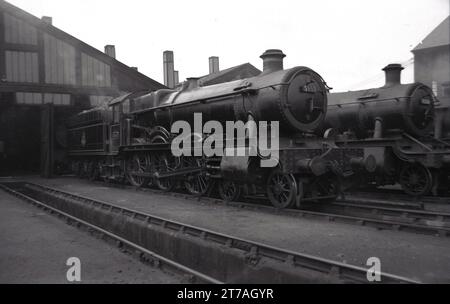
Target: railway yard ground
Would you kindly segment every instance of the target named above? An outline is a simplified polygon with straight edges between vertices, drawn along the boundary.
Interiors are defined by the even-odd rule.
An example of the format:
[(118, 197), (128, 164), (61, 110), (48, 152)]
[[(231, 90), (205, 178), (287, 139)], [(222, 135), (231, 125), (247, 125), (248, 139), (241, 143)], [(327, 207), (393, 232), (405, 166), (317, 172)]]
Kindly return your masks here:
[(27, 284), (31, 283), (48, 284), (60, 284), (69, 283), (65, 275), (70, 268), (65, 264), (70, 257), (77, 257), (81, 260), (82, 274), (82, 282), (94, 284), (119, 283), (142, 283), (165, 284), (183, 282), (181, 277), (146, 266), (131, 256), (121, 252), (116, 248), (68, 225), (54, 217), (33, 206), (29, 205), (9, 194), (2, 192), (0, 196), (0, 237), (2, 245), (0, 251), (0, 284)]
[[(117, 187), (102, 183), (69, 177), (45, 179), (33, 175), (21, 178), (1, 179), (0, 183), (21, 181), (55, 189), (96, 200), (177, 223), (199, 227), (207, 231), (230, 236), (291, 252), (333, 261), (339, 264), (367, 268), (368, 258), (375, 257), (380, 259), (382, 272), (425, 283), (450, 283), (450, 235), (428, 235), (399, 230), (374, 228), (370, 226), (353, 224), (319, 218), (296, 217), (281, 213), (268, 212), (224, 204), (212, 204), (203, 199), (189, 198), (181, 194), (172, 195), (148, 191), (139, 191), (130, 187)], [(46, 278), (39, 281), (59, 283), (65, 280), (65, 258), (78, 255), (90, 265), (83, 278), (84, 283), (98, 282), (163, 283), (181, 282), (179, 277), (140, 263), (137, 259), (122, 253), (116, 248), (74, 228), (0, 190), (0, 220), (2, 239), (5, 244), (0, 252), (2, 272), (7, 278), (1, 276), (0, 281), (17, 282), (30, 282), (40, 276), (39, 271), (41, 267), (46, 269)], [(166, 246), (170, 250), (180, 250), (182, 244)], [(221, 255), (211, 254), (211, 260), (220, 259)], [(229, 276), (221, 281), (233, 282)], [(188, 251), (177, 254), (189, 256)], [(320, 277), (313, 282), (322, 282)], [(145, 237), (139, 234), (138, 239)]]

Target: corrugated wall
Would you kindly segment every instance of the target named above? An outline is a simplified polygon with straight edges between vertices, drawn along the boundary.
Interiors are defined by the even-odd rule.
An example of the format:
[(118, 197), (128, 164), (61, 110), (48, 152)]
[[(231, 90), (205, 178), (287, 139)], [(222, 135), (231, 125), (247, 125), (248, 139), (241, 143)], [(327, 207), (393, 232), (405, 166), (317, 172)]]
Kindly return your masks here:
[(34, 52), (8, 51), (5, 51), (6, 80), (10, 82), (39, 83), (39, 72), (38, 57), (38, 53)]
[(29, 25), (25, 22), (6, 13), (4, 13), (5, 35), (5, 42), (10, 43), (16, 44), (20, 44), (37, 45), (37, 29)]
[(82, 79), (82, 85), (86, 86), (111, 87), (111, 71), (110, 66), (95, 58), (84, 53), (82, 53), (81, 57)]

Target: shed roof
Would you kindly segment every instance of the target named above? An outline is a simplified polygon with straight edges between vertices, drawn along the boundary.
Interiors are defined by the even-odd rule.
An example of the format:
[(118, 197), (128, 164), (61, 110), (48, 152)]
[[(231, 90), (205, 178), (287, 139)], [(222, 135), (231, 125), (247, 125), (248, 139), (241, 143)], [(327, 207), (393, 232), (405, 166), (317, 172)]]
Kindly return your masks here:
[(43, 21), (39, 18), (3, 0), (0, 0), (0, 10), (3, 10), (24, 20), (42, 31), (52, 34), (77, 48), (79, 48), (109, 64), (120, 72), (125, 73), (136, 81), (143, 83), (149, 86), (149, 89), (156, 89), (165, 88), (164, 85), (154, 80), (130, 67), (124, 64), (116, 59), (111, 57), (99, 50), (91, 46), (77, 38), (65, 32), (54, 26)]
[(413, 52), (417, 51), (441, 46), (450, 45), (450, 16), (449, 16), (444, 20), (419, 44), (413, 49)]

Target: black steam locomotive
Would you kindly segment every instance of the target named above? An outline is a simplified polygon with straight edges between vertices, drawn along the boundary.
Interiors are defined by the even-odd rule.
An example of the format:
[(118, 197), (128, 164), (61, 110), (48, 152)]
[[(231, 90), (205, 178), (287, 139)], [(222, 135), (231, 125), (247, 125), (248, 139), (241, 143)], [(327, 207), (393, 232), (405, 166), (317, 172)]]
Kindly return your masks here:
[(436, 113), (434, 133), (434, 138), (439, 139), (447, 142), (450, 143), (450, 106), (449, 102), (438, 105), (435, 109)]
[[(182, 185), (190, 194), (209, 195), (216, 191), (224, 200), (235, 200), (241, 195), (266, 195), (274, 206), (284, 208), (293, 206), (305, 201), (330, 201), (336, 198), (346, 178), (365, 168), (369, 156), (365, 158), (363, 148), (338, 148), (332, 139), (325, 139), (314, 134), (322, 125), (326, 115), (328, 87), (320, 75), (306, 67), (283, 68), (284, 54), (279, 50), (268, 50), (262, 56), (264, 67), (262, 74), (256, 77), (203, 87), (199, 87), (197, 79), (189, 79), (177, 90), (164, 89), (153, 92), (138, 92), (116, 98), (103, 108), (97, 108), (79, 114), (71, 119), (69, 126), (69, 152), (73, 170), (81, 176), (109, 181), (128, 182), (137, 187), (152, 186), (164, 191), (171, 191)], [(214, 134), (215, 138), (223, 138), (227, 144), (223, 146), (224, 155), (207, 155), (193, 151), (192, 155), (175, 156), (172, 150), (172, 144), (177, 135), (171, 132), (172, 125), (179, 120), (194, 124), (194, 113), (201, 113), (204, 121), (217, 121), (224, 125), (228, 121), (257, 122), (266, 121), (268, 131), (275, 127), (274, 122), (279, 122), (279, 136), (269, 139), (265, 146), (254, 145), (254, 130), (249, 129), (239, 138), (230, 138), (223, 134)], [(194, 151), (214, 135), (201, 131), (188, 135)], [(261, 165), (267, 155), (278, 155), (276, 167), (265, 167)], [(278, 139), (279, 148), (274, 148), (270, 143)]]
[(338, 146), (364, 148), (366, 154), (370, 154), (370, 164), (367, 168), (371, 173), (358, 177), (358, 185), (367, 185), (378, 186), (400, 184), (405, 192), (416, 197), (432, 193), (436, 195), (441, 190), (445, 191), (448, 187), (448, 178), (450, 174), (450, 142), (442, 139), (441, 135), (432, 137), (435, 123), (435, 107), (437, 101), (430, 88), (420, 83), (400, 84), (402, 67), (398, 64), (391, 64), (383, 69), (386, 75), (386, 82), (383, 87), (365, 90), (328, 94), (328, 111), (324, 124), (324, 129), (328, 129), (325, 136), (335, 139)]

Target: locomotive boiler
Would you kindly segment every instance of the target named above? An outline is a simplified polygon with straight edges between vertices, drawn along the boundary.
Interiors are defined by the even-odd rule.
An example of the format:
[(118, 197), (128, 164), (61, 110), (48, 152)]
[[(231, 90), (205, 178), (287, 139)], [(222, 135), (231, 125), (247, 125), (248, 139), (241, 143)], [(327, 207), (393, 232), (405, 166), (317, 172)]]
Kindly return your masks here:
[[(224, 200), (236, 200), (241, 194), (254, 195), (265, 194), (275, 207), (284, 208), (299, 204), (304, 201), (327, 201), (335, 199), (339, 193), (341, 179), (354, 173), (364, 167), (365, 161), (362, 148), (338, 148), (332, 140), (324, 139), (313, 134), (320, 129), (326, 116), (328, 87), (320, 75), (308, 67), (283, 68), (283, 51), (271, 49), (262, 54), (264, 70), (259, 76), (203, 87), (199, 86), (197, 79), (188, 79), (180, 88), (173, 90), (166, 89), (153, 92), (142, 92), (121, 96), (110, 102), (108, 110), (112, 113), (105, 147), (109, 157), (93, 157), (88, 154), (72, 153), (76, 158), (76, 167), (93, 168), (102, 179), (125, 180), (138, 187), (152, 185), (163, 191), (171, 191), (180, 184), (191, 194), (208, 195), (217, 191)], [(179, 120), (195, 126), (194, 116), (201, 113), (204, 122), (215, 121), (224, 124), (228, 122), (266, 122), (269, 130), (274, 128), (273, 122), (279, 123), (279, 136), (271, 139), (280, 142), (278, 147), (267, 145), (263, 148), (251, 144), (252, 131), (246, 132), (242, 141), (232, 141), (232, 148), (226, 146), (227, 153), (220, 155), (198, 154), (175, 156), (170, 146), (176, 135), (171, 132), (172, 125)], [(213, 136), (200, 130), (189, 137), (193, 143), (203, 143)], [(277, 152), (277, 165), (273, 167), (262, 166), (266, 152)], [(230, 140), (225, 134), (219, 134), (226, 142)], [(79, 126), (72, 131), (81, 133)], [(256, 150), (256, 154), (249, 153)]]
[(383, 137), (383, 132), (397, 131), (400, 130), (416, 137), (423, 137), (431, 132), (433, 125), (435, 98), (430, 88), (420, 83), (405, 84), (401, 84), (400, 80), (402, 67), (398, 64), (390, 64), (384, 68), (386, 78), (386, 82), (383, 87), (357, 91), (328, 94), (329, 102), (328, 113), (324, 126), (326, 128), (332, 128), (340, 132), (351, 130), (360, 138), (366, 138), (371, 135), (374, 138)]
[(297, 67), (285, 70), (283, 68), (283, 59), (285, 55), (279, 50), (268, 50), (261, 57), (264, 63), (263, 73), (256, 77), (203, 87), (198, 87), (198, 79), (190, 78), (179, 91), (167, 90), (161, 90), (144, 95), (135, 99), (131, 106), (131, 111), (138, 116), (140, 120), (169, 129), (174, 121), (183, 120), (193, 124), (193, 113), (202, 113), (204, 121), (216, 120), (221, 122), (241, 120), (247, 122), (249, 114), (256, 121), (279, 121), (283, 132), (312, 132), (320, 126), (325, 116), (327, 107), (326, 85), (321, 76), (307, 67)]
[[(338, 145), (342, 146), (363, 147), (367, 153), (371, 154), (370, 169), (371, 173), (359, 178), (359, 184), (381, 186), (399, 183), (407, 194), (417, 196), (424, 195), (432, 192), (436, 195), (440, 188), (448, 186), (443, 182), (442, 171), (447, 176), (450, 159), (450, 146), (444, 141), (432, 137), (434, 125), (436, 98), (429, 87), (421, 83), (401, 84), (401, 72), (403, 68), (398, 64), (390, 64), (384, 68), (386, 79), (384, 87), (350, 92), (328, 94), (329, 105), (324, 127), (326, 136), (336, 137)], [(360, 181), (366, 179), (365, 184)]]

